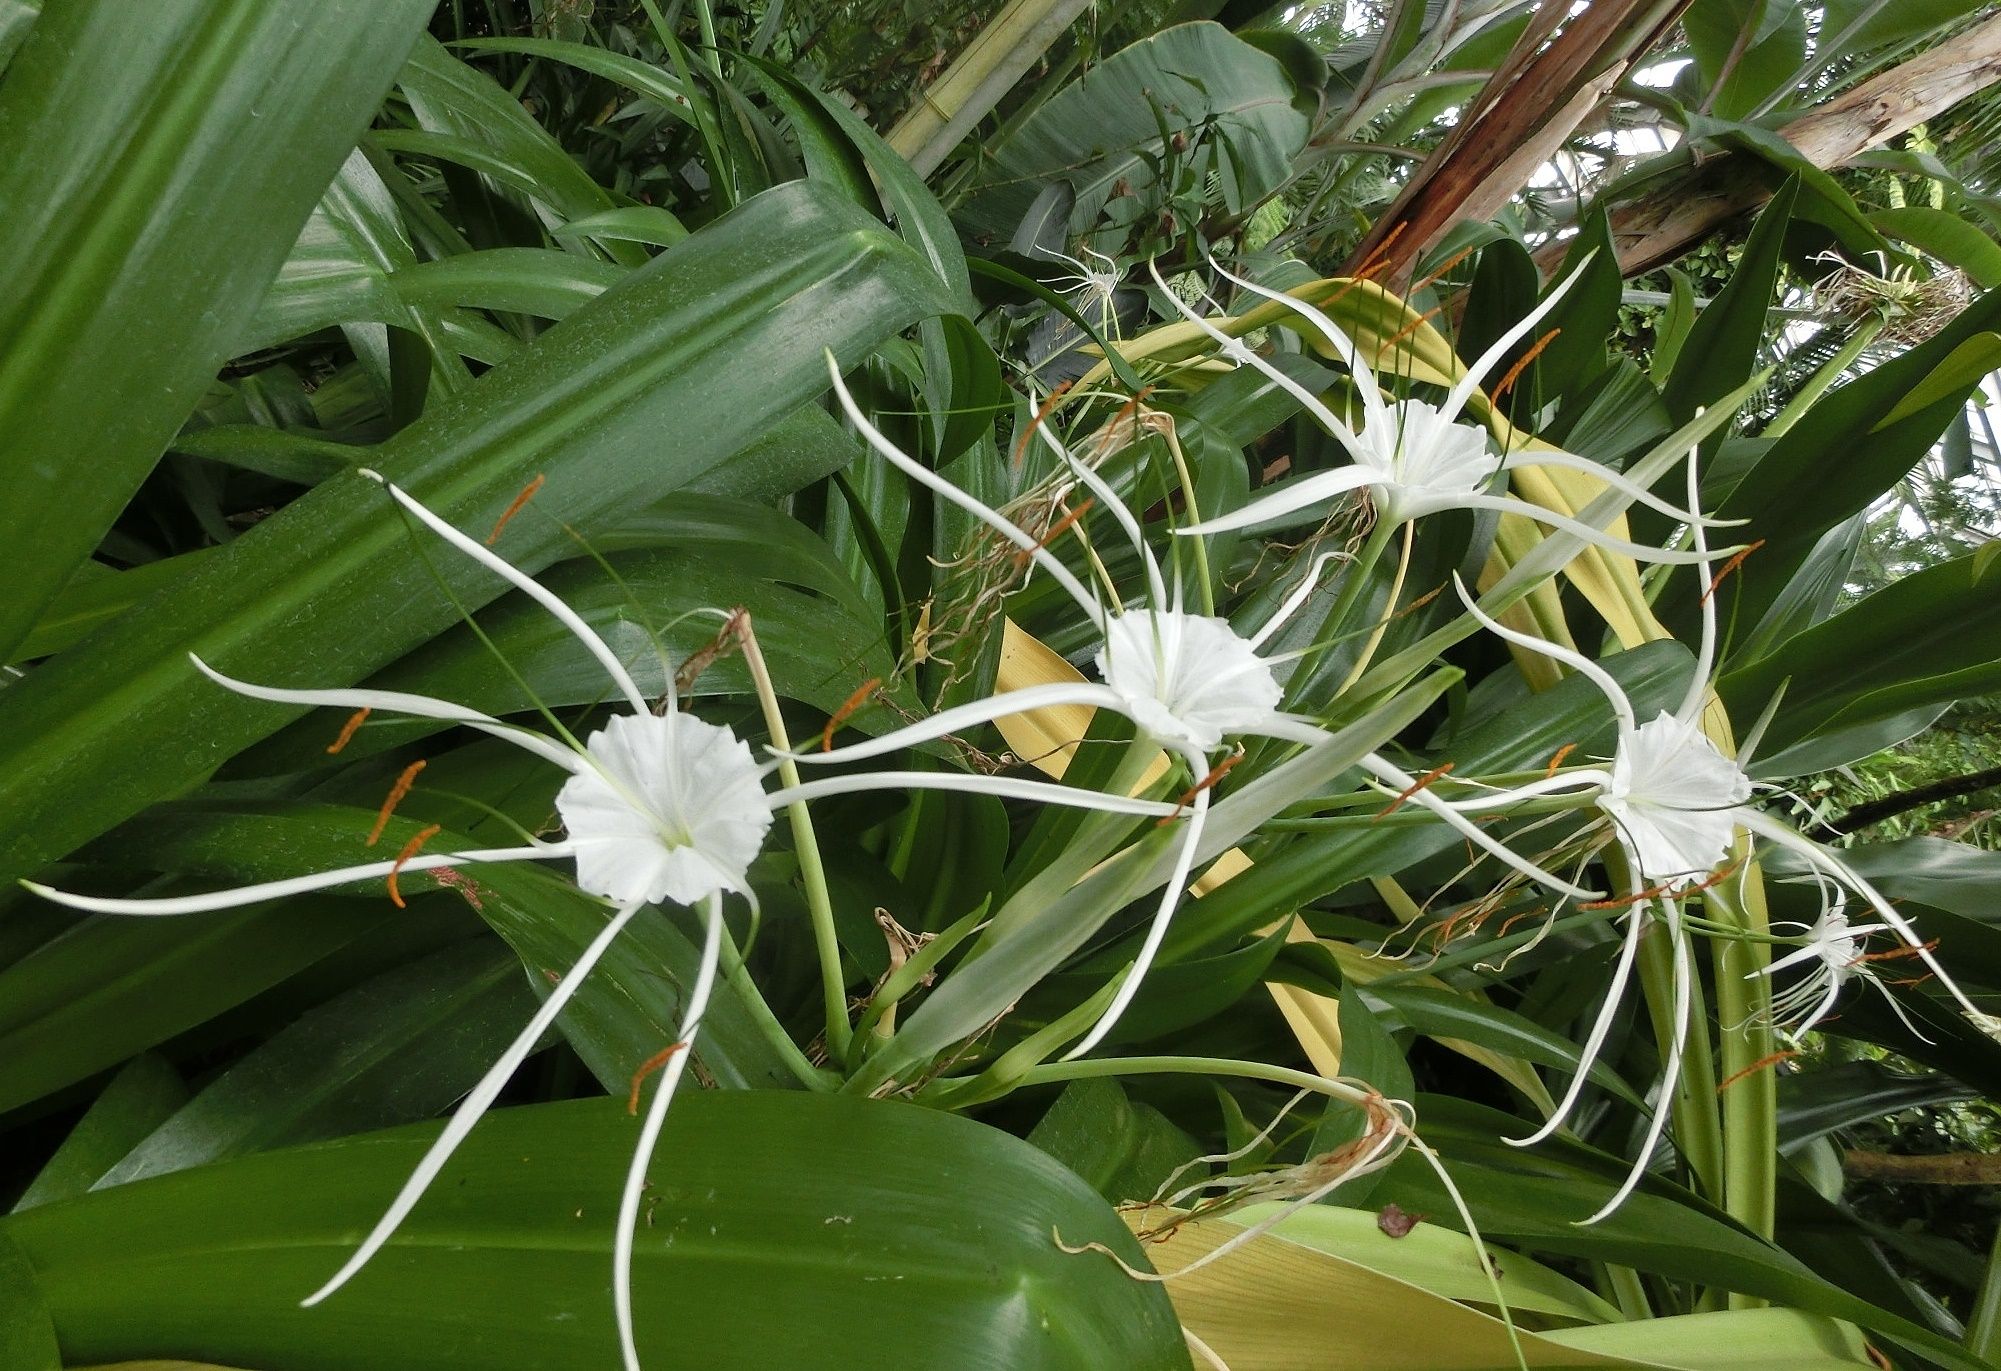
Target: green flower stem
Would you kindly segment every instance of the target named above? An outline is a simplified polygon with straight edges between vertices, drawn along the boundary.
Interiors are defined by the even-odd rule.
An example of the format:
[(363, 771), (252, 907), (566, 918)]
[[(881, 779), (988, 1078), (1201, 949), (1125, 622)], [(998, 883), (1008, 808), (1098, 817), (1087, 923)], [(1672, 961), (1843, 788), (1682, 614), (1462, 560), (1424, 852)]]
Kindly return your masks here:
[[(830, 1060), (846, 1061), (852, 1037), (842, 959), (824, 868), (807, 804), (801, 800), (787, 806), (821, 973), (826, 1040)], [(783, 752), (792, 748), (776, 694), (748, 617), (744, 613), (741, 646), (773, 746)], [(795, 763), (781, 756), (778, 771), (784, 786), (797, 787), (801, 780)]]
[[(1721, 883), (1704, 894), (1708, 910), (1744, 936), (1718, 941), (1713, 949), (1721, 1047), (1724, 1166), (1723, 1208), (1735, 1219), (1760, 1237), (1772, 1237), (1776, 1219), (1777, 1079), (1771, 1061), (1776, 1048), (1771, 1020), (1771, 977), (1764, 973), (1772, 961), (1773, 949), (1760, 874), (1749, 858), (1749, 841), (1740, 837), (1736, 858), (1745, 862), (1739, 877)], [(1764, 1299), (1732, 1294), (1731, 1308), (1763, 1307)]]
[[(1223, 1076), (1260, 1080), (1319, 1093), (1349, 1104), (1364, 1105), (1374, 1098), (1373, 1092), (1338, 1079), (1262, 1062), (1202, 1057), (1160, 1055), (1116, 1058), (1088, 1058), (1074, 1061), (1049, 1063), (1031, 1068), (1021, 1075), (1015, 1085), (1028, 1086), (1092, 1078), (1129, 1075), (1176, 1074)], [(954, 1101), (955, 1106), (982, 1101)]]
[(761, 1033), (795, 1077), (807, 1088), (820, 1091), (831, 1091), (839, 1085), (839, 1076), (815, 1065), (803, 1053), (771, 1009), (754, 982), (733, 937), (725, 926), (722, 935), (723, 964), (728, 983), (738, 994)]
[[(1715, 1067), (1701, 987), (1691, 966), (1691, 1012), (1679, 1079), (1670, 1084), (1676, 1144), (1700, 1191), (1714, 1198), (1721, 1194), (1723, 1147), (1717, 1101)], [(1666, 923), (1656, 921), (1643, 933), (1639, 953), (1639, 974), (1661, 1060), (1666, 1061), (1673, 1036), (1673, 975), (1674, 949)], [(1616, 844), (1605, 851), (1605, 865), (1617, 889), (1633, 889), (1636, 878), (1623, 851)]]
[(1382, 641), (1396, 612), (1396, 605), (1408, 577), (1414, 542), (1415, 523), (1407, 522), (1402, 525), (1403, 533), (1397, 568), (1385, 605), (1384, 613), (1372, 629), (1348, 674), (1335, 694), (1345, 694), (1363, 674)]

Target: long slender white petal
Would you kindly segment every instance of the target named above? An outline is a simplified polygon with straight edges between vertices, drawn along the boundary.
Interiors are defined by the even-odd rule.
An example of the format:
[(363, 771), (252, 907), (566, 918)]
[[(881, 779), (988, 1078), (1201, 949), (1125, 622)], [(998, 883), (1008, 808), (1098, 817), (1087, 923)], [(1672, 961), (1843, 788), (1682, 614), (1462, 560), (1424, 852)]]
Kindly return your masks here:
[(211, 680), (235, 693), (270, 702), (356, 710), (369, 709), (462, 724), (513, 743), (573, 773), (588, 764), (575, 750), (535, 732), (454, 703), (411, 693), (365, 689), (292, 689), (259, 685), (228, 676), (190, 654), (192, 664)]
[(1055, 783), (1003, 777), (940, 772), (888, 771), (860, 773), (811, 781), (772, 792), (768, 799), (774, 809), (790, 803), (870, 791), (919, 789), (952, 790), (1144, 817), (1167, 817), (1178, 812), (1172, 803), (1119, 796)]
[(695, 1037), (715, 984), (719, 962), (723, 923), (719, 896), (710, 896), (704, 903), (705, 939), (697, 974), (690, 988), (679, 1030), (680, 1049), (668, 1059), (641, 1129), (621, 1197), (614, 1237), (614, 1303), (616, 1320), (626, 1371), (642, 1371), (634, 1334), (632, 1290), (632, 1259), (635, 1236), (649, 1168), (674, 1094), (693, 1051)]
[[(1684, 700), (1676, 716), (1686, 722), (1693, 722), (1707, 697), (1718, 644), (1718, 631), (1716, 597), (1712, 592), (1713, 574), (1705, 528), (1699, 520), (1693, 520), (1690, 525), (1700, 582), (1700, 636), (1696, 662)], [(1696, 445), (1690, 448), (1687, 461), (1687, 493), (1691, 511), (1698, 510), (1700, 497), (1698, 461), (1700, 448)]]
[[(1539, 1143), (1560, 1129), (1567, 1120), (1587, 1082), (1591, 1068), (1597, 1062), (1604, 1043), (1623, 1005), (1644, 925), (1645, 909), (1635, 904), (1625, 912), (1627, 928), (1604, 1001), (1580, 1050), (1578, 1066), (1556, 1108), (1542, 1126), (1524, 1137), (1503, 1139), (1510, 1145), (1526, 1147)], [(1637, 866), (1628, 852), (1628, 868), (1637, 873)], [(1628, 896), (1638, 893), (1637, 874), (1632, 888)]]
[(1468, 369), (1451, 391), (1443, 410), (1444, 419), (1449, 422), (1457, 417), (1490, 370), (1546, 317), (1582, 277), (1588, 265), (1587, 261), (1555, 286), (1544, 300), (1497, 339)]
[(157, 898), (103, 898), (67, 892), (23, 880), (23, 888), (52, 901), (85, 912), (143, 916), (173, 916), (222, 910), (388, 876), (392, 872), (411, 873), (472, 863), (493, 863), (568, 857), (574, 850), (570, 844), (555, 844), (417, 855), (406, 860), (384, 860), (297, 877), (259, 883), (208, 894)]
[(834, 393), (845, 414), (871, 447), (910, 479), (916, 481), (998, 533), (1023, 552), (1064, 589), (1094, 623), (1102, 620), (1097, 600), (1069, 570), (1038, 541), (1001, 514), (904, 453), (865, 417), (844, 383), (838, 363), (830, 351), (827, 358)]
[[(1113, 1000), (1084, 1039), (1064, 1054), (1063, 1060), (1071, 1060), (1089, 1054), (1111, 1032), (1136, 995), (1162, 943), (1188, 883), (1209, 810), (1210, 791), (1204, 787), (1193, 798), (1175, 862), (1146, 937)], [(1187, 758), (1199, 783), (1209, 763), (1199, 752), (1191, 752)]]
[(1660, 548), (1617, 537), (1591, 525), (1516, 497), (1492, 495), (1472, 495), (1454, 498), (1452, 507), (1486, 509), (1519, 515), (1574, 535), (1597, 547), (1643, 562), (1677, 565), (1692, 565), (1702, 562), (1706, 556), (1692, 550), (1684, 551)]
[(1184, 318), (1217, 343), (1227, 357), (1236, 364), (1249, 366), (1301, 404), (1356, 461), (1364, 460), (1358, 435), (1333, 413), (1323, 400), (1245, 344), (1217, 328), (1198, 312), (1182, 301), (1160, 276), (1156, 264), (1149, 260), (1149, 271), (1167, 300)]
[(645, 906), (636, 903), (620, 907), (549, 994), (528, 1024), (467, 1095), (369, 1235), (331, 1280), (300, 1303), (305, 1307), (316, 1305), (341, 1288), (379, 1252), (413, 1208), (522, 1062), (529, 1056), (588, 975), (637, 912)]
[(1518, 449), (1504, 461), (1502, 471), (1545, 466), (1580, 472), (1591, 476), (1634, 501), (1684, 523), (1697, 523), (1714, 528), (1739, 526), (1746, 521), (1708, 518), (1674, 505), (1627, 478), (1624, 474), (1582, 457), (1560, 451), (1540, 449)]
[(1577, 652), (1546, 640), (1506, 627), (1481, 610), (1460, 579), (1455, 575), (1455, 589), (1468, 612), (1489, 631), (1505, 640), (1550, 658), (1569, 667), (1593, 682), (1607, 698), (1615, 713), (1623, 735), (1631, 733), (1637, 726), (1636, 715), (1630, 699), (1615, 679), (1599, 664)]
[(1339, 360), (1349, 367), (1354, 374), (1365, 417), (1365, 427), (1379, 421), (1387, 412), (1372, 369), (1348, 335), (1321, 309), (1293, 296), (1272, 290), (1225, 270), (1210, 256), (1209, 264), (1217, 273), (1243, 290), (1287, 309), (1310, 322), (1327, 342)]
[(1034, 710), (1077, 705), (1121, 711), (1126, 701), (1107, 686), (1077, 682), (1024, 687), (938, 712), (918, 722), (870, 739), (827, 751), (770, 749), (775, 754), (803, 764), (835, 764), (858, 761), (893, 753), (1011, 715)]
[(1284, 600), (1266, 622), (1248, 641), (1253, 650), (1258, 650), (1306, 603), (1319, 587), (1319, 579), (1327, 564), (1334, 559), (1347, 559), (1350, 555), (1340, 549), (1317, 554), (1299, 585)]
[(1232, 531), (1280, 519), (1326, 503), (1337, 496), (1379, 483), (1381, 474), (1358, 464), (1296, 478), (1256, 496), (1239, 508), (1198, 523), (1179, 527), (1174, 530), (1177, 535), (1192, 536)]
[(1737, 820), (1751, 832), (1794, 853), (1827, 872), (1833, 879), (1862, 896), (1882, 919), (1938, 979), (1955, 1001), (1980, 1024), (1989, 1014), (1972, 1003), (1935, 956), (1916, 930), (1870, 882), (1825, 848), (1757, 810), (1746, 807), (1739, 810)]
[(373, 472), (362, 472), (381, 482), (398, 503), (448, 542), (539, 603), (564, 625), (600, 662), (636, 712), (645, 713), (650, 708), (647, 699), (616, 654), (582, 618), (550, 590), (424, 506), (398, 486)]
[(1465, 799), (1445, 799), (1440, 796), (1441, 802), (1462, 813), (1472, 813), (1505, 808), (1523, 800), (1553, 794), (1564, 794), (1579, 788), (1590, 790), (1601, 789), (1611, 784), (1610, 773), (1594, 768), (1586, 768), (1528, 782), (1516, 787), (1498, 789), (1493, 793)]
[(1678, 1087), (1682, 1060), (1689, 1028), (1692, 1000), (1691, 989), (1692, 971), (1688, 959), (1687, 941), (1680, 931), (1677, 919), (1670, 914), (1667, 924), (1673, 948), (1672, 1035), (1654, 1108), (1642, 1141), (1624, 1182), (1598, 1211), (1580, 1222), (1580, 1227), (1596, 1224), (1619, 1208), (1644, 1177), (1653, 1154), (1660, 1141), (1672, 1110), (1673, 1097)]
[(1602, 893), (1581, 887), (1547, 870), (1512, 850), (1419, 785), (1417, 779), (1376, 754), (1370, 754), (1361, 759), (1361, 766), (1378, 779), (1408, 793), (1408, 802), (1416, 804), (1441, 819), (1474, 844), (1518, 872), (1574, 899), (1589, 900), (1599, 899)]

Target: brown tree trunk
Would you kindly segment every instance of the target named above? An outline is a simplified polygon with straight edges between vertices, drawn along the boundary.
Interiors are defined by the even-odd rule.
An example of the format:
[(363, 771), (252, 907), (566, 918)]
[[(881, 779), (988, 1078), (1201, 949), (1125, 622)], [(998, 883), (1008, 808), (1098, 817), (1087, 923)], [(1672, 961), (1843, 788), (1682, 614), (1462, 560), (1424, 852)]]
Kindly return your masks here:
[(1568, 0), (1546, 0), (1514, 50), (1465, 109), (1456, 128), (1425, 161), (1350, 260), (1347, 271), (1372, 261), (1388, 261), (1382, 275), (1391, 280), (1405, 275), (1420, 253), (1459, 221), (1489, 217), (1507, 203), (1535, 169), (1561, 146), (1603, 97), (1678, 18), (1691, 0), (1594, 0), (1580, 13), (1570, 14)]
[[(1875, 77), (1782, 127), (1778, 132), (1814, 165), (1831, 171), (2001, 80), (2001, 16), (1996, 17)], [(1676, 259), (1725, 222), (1762, 204), (1772, 193), (1777, 175), (1765, 164), (1746, 154), (1736, 153), (1710, 160), (1685, 177), (1611, 213), (1611, 225), (1623, 275), (1630, 277)], [(1536, 254), (1546, 270), (1562, 259), (1564, 245), (1549, 245)]]
[(1843, 1171), (1853, 1178), (1905, 1183), (1959, 1185), (2001, 1185), (2001, 1154), (1960, 1153), (1939, 1155), (1898, 1155), (1872, 1151), (1850, 1150), (1843, 1155)]

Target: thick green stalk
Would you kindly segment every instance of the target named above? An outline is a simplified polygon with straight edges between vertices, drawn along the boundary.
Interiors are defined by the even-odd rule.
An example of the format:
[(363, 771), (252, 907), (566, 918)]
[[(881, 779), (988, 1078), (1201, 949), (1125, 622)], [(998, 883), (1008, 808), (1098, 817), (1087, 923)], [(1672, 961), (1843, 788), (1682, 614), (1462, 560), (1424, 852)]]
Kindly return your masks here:
[[(808, 806), (802, 800), (787, 807), (821, 974), (828, 1057), (836, 1062), (846, 1060), (852, 1036), (841, 951), (831, 909), (831, 898)], [(743, 615), (740, 642), (773, 746), (781, 754), (778, 771), (785, 787), (797, 787), (801, 782), (796, 764), (782, 755), (792, 748), (777, 697), (747, 614)]]
[(1964, 1345), (1970, 1353), (1991, 1364), (2001, 1362), (2001, 1233), (1997, 1233), (1967, 1326)]
[[(1756, 865), (1746, 861), (1740, 877), (1723, 882), (1706, 893), (1705, 901), (1716, 919), (1752, 936), (1719, 941), (1714, 952), (1717, 1006), (1722, 1039), (1724, 1170), (1723, 1206), (1729, 1214), (1752, 1232), (1768, 1238), (1774, 1233), (1776, 1200), (1777, 1100), (1769, 974), (1772, 947), (1761, 879)], [(1732, 1295), (1732, 1307), (1758, 1307), (1767, 1302), (1753, 1297)], [(1738, 859), (1748, 858), (1748, 842), (1740, 840)]]

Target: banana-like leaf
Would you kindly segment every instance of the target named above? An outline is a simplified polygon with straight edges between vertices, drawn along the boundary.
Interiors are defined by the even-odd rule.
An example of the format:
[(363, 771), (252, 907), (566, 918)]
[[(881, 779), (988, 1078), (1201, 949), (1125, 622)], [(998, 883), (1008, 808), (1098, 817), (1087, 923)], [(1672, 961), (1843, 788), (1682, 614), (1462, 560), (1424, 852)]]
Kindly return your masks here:
[[(0, 431), (8, 434), (7, 500), (0, 512), (0, 536), (9, 550), (9, 593), (0, 604), (0, 656), (4, 658), (115, 518), (207, 387), (316, 203), (372, 115), (432, 8), (429, 0), (205, 0), (134, 7), (121, 0), (78, 0), (40, 18), (11, 64), (0, 95), (0, 259), (9, 263), (10, 285), (0, 309)], [(116, 375), (120, 397), (106, 404), (104, 379)]]
[[(979, 1124), (901, 1104), (792, 1093), (694, 1092), (677, 1101), (660, 1144), (633, 1265), (639, 1345), (648, 1368), (756, 1368), (1014, 1371), (1148, 1371), (1189, 1366), (1180, 1332), (1160, 1286), (1132, 1280), (1105, 1257), (1068, 1255), (1056, 1243), (1103, 1243), (1137, 1266), (1145, 1257), (1110, 1209), (1076, 1177), (1030, 1146)], [(597, 1371), (618, 1361), (607, 1292), (615, 1201), (639, 1124), (608, 1100), (530, 1106), (489, 1115), (387, 1249), (344, 1290), (312, 1310), (297, 1303), (337, 1266), (422, 1152), (431, 1130), (413, 1129), (251, 1157), (123, 1186), (0, 1220), (0, 1237), (17, 1243), (70, 1362), (182, 1356), (273, 1371), (338, 1371), (369, 1364), (409, 1371)]]
[(1091, 227), (1113, 197), (1137, 196), (1137, 205), (1158, 207), (1173, 190), (1168, 168), (1189, 163), (1188, 175), (1217, 177), (1223, 201), (1232, 212), (1256, 203), (1283, 182), (1309, 131), (1307, 118), (1292, 105), (1296, 91), (1282, 64), (1218, 24), (1201, 22), (1172, 26), (1111, 56), (1031, 113), (1015, 130), (987, 150), (989, 168), (962, 216), (970, 227), (1002, 237), (1012, 233), (1045, 184), (1060, 177), (1077, 188), (1069, 223), (1073, 233)]
[[(810, 183), (793, 183), (760, 195), (665, 253), (463, 391), (439, 401), (377, 452), (375, 466), (442, 513), (474, 531), (492, 527), (532, 477), (544, 475), (537, 516), (510, 525), (508, 555), (533, 572), (571, 544), (564, 523), (591, 537), (639, 493), (652, 499), (708, 476), (763, 429), (825, 387), (824, 348), (853, 358), (887, 334), (941, 307), (931, 271), (877, 222)], [(0, 697), (0, 873), (27, 873), (150, 803), (181, 790), (298, 711), (241, 700), (200, 677), (186, 660), (192, 650), (235, 675), (286, 684), (349, 685), (434, 635), (457, 615), (434, 578), (441, 577), (472, 607), (494, 598), (504, 583), (460, 557), (425, 556), (376, 484), (355, 475), (326, 481), (81, 647), (44, 665)]]

